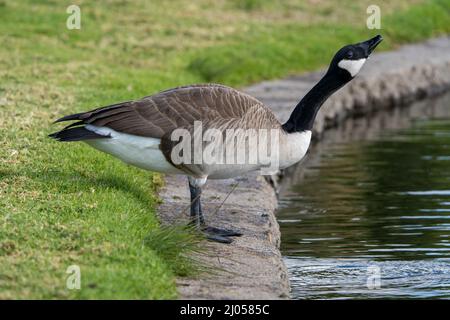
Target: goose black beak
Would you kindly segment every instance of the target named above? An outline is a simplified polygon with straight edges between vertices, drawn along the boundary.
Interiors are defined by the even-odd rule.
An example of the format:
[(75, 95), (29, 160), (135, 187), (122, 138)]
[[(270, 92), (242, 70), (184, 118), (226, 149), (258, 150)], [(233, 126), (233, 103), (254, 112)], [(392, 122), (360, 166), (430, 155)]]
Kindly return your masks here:
[(366, 54), (366, 57), (368, 57), (373, 51), (377, 46), (383, 39), (381, 35), (378, 35), (366, 41), (362, 42), (359, 44), (364, 50)]

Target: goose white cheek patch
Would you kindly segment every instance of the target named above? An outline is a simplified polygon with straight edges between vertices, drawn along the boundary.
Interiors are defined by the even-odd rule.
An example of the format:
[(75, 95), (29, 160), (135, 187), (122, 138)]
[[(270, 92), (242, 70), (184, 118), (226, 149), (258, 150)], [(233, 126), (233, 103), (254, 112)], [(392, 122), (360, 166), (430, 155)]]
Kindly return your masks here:
[(348, 71), (351, 75), (353, 77), (358, 73), (365, 62), (367, 60), (364, 58), (356, 60), (348, 60), (344, 59), (339, 62), (338, 65), (339, 67)]

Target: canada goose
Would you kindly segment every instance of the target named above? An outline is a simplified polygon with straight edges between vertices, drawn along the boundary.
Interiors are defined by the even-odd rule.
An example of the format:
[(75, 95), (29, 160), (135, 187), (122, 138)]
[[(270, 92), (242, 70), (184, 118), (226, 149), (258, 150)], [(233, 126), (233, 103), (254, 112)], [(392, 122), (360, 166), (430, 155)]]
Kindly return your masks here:
[[(59, 141), (82, 141), (99, 150), (110, 154), (132, 165), (148, 170), (171, 174), (187, 175), (191, 197), (191, 219), (206, 235), (208, 239), (224, 243), (231, 243), (230, 237), (242, 235), (236, 231), (205, 226), (200, 201), (201, 189), (208, 179), (222, 179), (234, 177), (252, 171), (260, 169), (268, 164), (260, 160), (250, 163), (247, 158), (257, 152), (255, 147), (277, 141), (276, 149), (271, 149), (271, 154), (277, 156), (279, 169), (285, 168), (301, 160), (307, 152), (311, 138), (311, 130), (317, 113), (322, 105), (332, 94), (354, 78), (376, 46), (382, 41), (382, 36), (378, 36), (363, 42), (345, 46), (336, 53), (325, 75), (306, 95), (297, 105), (286, 123), (281, 124), (269, 108), (255, 98), (229, 87), (217, 84), (207, 84), (184, 86), (171, 89), (134, 101), (123, 102), (90, 111), (69, 115), (55, 121), (77, 121), (49, 136)], [(246, 162), (241, 163), (202, 162), (202, 153), (199, 161), (192, 161), (192, 155), (175, 162), (174, 152), (182, 138), (173, 139), (175, 131), (182, 129), (193, 134), (192, 141), (198, 135), (194, 128), (197, 123), (201, 123), (203, 132), (208, 129), (214, 129), (224, 136), (228, 129), (237, 129), (274, 130), (279, 133), (277, 139), (265, 138), (253, 145), (246, 140), (245, 149)], [(232, 138), (226, 137), (221, 148), (240, 139), (248, 139), (241, 132)], [(177, 155), (184, 157), (188, 152), (184, 150)], [(203, 149), (208, 141), (200, 140)], [(189, 141), (189, 147), (195, 142)]]

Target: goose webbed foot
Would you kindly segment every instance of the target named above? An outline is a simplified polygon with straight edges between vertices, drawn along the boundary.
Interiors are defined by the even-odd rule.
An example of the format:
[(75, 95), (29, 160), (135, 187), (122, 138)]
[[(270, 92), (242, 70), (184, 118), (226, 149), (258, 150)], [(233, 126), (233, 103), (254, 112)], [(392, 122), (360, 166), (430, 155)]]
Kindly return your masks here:
[(210, 234), (214, 234), (225, 237), (237, 237), (242, 236), (242, 233), (236, 230), (228, 229), (224, 229), (208, 226), (204, 226), (203, 229), (204, 232)]
[(225, 244), (229, 244), (232, 243), (233, 240), (229, 237), (223, 236), (216, 233), (212, 233), (204, 231), (203, 232), (207, 240), (211, 241)]
[(196, 221), (191, 221), (190, 224), (196, 226), (198, 231), (202, 234), (204, 235), (207, 240), (222, 243), (228, 244), (233, 242), (233, 238), (232, 240), (231, 237), (237, 237), (242, 236), (242, 233), (238, 231), (229, 229), (224, 229), (203, 225), (205, 224), (199, 225), (198, 225)]

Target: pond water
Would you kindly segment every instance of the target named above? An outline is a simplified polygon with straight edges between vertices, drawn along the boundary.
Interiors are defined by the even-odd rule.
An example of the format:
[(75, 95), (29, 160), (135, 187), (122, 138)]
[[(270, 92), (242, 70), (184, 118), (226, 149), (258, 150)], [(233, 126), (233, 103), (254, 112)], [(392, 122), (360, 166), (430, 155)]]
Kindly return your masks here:
[(367, 119), (354, 120), (344, 128), (331, 130), (312, 150), (303, 164), (286, 173), (289, 186), (282, 189), (278, 216), (282, 237), (281, 249), (290, 274), (293, 299), (403, 298), (450, 298), (450, 94), (438, 98), (420, 102), (408, 107), (380, 113)]

